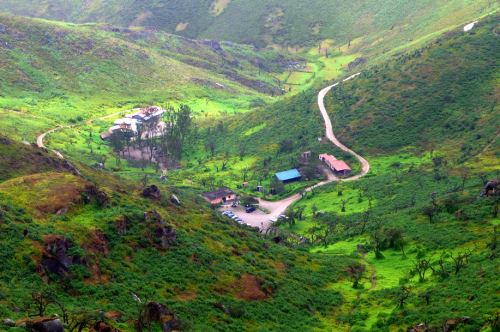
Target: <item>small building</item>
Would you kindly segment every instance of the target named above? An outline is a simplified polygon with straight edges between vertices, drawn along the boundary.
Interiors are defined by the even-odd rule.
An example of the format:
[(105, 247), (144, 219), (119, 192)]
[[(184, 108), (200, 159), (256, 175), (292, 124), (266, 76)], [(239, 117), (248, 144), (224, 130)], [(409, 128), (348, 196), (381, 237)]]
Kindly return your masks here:
[(278, 180), (284, 183), (287, 183), (295, 181), (300, 180), (302, 176), (298, 170), (296, 169), (292, 169), (285, 171), (276, 173), (275, 175)]
[(306, 151), (301, 154), (301, 160), (303, 161), (307, 161), (311, 158), (312, 154), (312, 152), (310, 151)]
[(140, 109), (137, 113), (131, 115), (133, 119), (134, 119), (140, 122), (147, 122), (151, 120), (155, 119), (159, 120), (166, 112), (167, 111), (162, 108), (157, 106), (151, 106), (144, 108)]
[(351, 169), (348, 164), (341, 160), (336, 159), (334, 156), (327, 154), (319, 154), (319, 159), (325, 163), (335, 174), (345, 176), (350, 174), (352, 170)]
[(207, 192), (202, 194), (203, 198), (212, 205), (218, 205), (223, 203), (230, 202), (234, 201), (236, 199), (236, 195), (233, 191), (228, 188), (223, 187), (211, 192)]

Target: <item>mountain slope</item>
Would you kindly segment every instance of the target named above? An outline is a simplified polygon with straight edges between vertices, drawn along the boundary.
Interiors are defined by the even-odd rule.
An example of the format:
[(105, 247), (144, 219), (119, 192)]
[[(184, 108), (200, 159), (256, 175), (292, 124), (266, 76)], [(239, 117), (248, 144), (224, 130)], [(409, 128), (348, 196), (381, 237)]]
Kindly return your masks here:
[[(162, 198), (158, 200), (144, 198), (138, 186), (79, 165), (82, 177), (57, 166), (58, 160), (38, 165), (38, 170), (28, 161), (30, 155), (40, 155), (48, 161), (52, 158), (45, 153), (2, 138), (0, 142), (0, 175), (0, 233), (2, 272), (0, 279), (0, 317), (18, 319), (34, 313), (32, 294), (52, 292), (72, 320), (84, 316), (91, 322), (101, 319), (100, 311), (105, 312), (108, 323), (130, 332), (138, 316), (132, 292), (145, 301), (159, 301), (173, 311), (180, 321), (183, 330), (228, 331), (263, 328), (276, 330), (326, 328), (324, 319), (343, 301), (338, 292), (329, 290), (329, 286), (344, 276), (343, 270), (349, 259), (342, 256), (334, 260), (287, 248), (262, 239), (258, 233), (214, 214), (195, 192), (181, 191), (161, 186)], [(51, 303), (44, 314), (62, 313), (59, 306)], [(183, 206), (170, 203), (171, 189), (177, 194)], [(16, 173), (3, 171), (16, 164)], [(17, 154), (5, 152), (17, 149)]]
[[(493, 16), (479, 23), (471, 33), (464, 34), (462, 30), (457, 29), (424, 48), (406, 54), (364, 72), (354, 80), (339, 86), (327, 95), (326, 106), (334, 126), (334, 131), (341, 142), (367, 158), (394, 154), (403, 149), (417, 154), (433, 150), (440, 151), (456, 162), (461, 163), (473, 157), (498, 138), (499, 116), (497, 87), (499, 74), (494, 69), (498, 60), (497, 16)], [(207, 126), (211, 127), (189, 153), (207, 158), (217, 165), (229, 156), (233, 157), (227, 172), (212, 172), (216, 180), (235, 186), (243, 181), (242, 173), (231, 169), (245, 168), (251, 189), (262, 180), (271, 178), (275, 171), (299, 166), (297, 156), (308, 149), (320, 154), (331, 148), (317, 140), (324, 135), (321, 116), (316, 103), (318, 89), (306, 91), (294, 97), (267, 108), (229, 119), (224, 125), (225, 130), (216, 130), (222, 126), (218, 122)], [(207, 155), (205, 142), (214, 141), (218, 154), (213, 158)], [(332, 154), (341, 156), (354, 165), (356, 161), (336, 150), (332, 150)], [(193, 172), (203, 179), (199, 172), (207, 168), (201, 163)], [(253, 157), (241, 161), (237, 160), (241, 153)]]
[(376, 35), (372, 42), (391, 34), (395, 30), (402, 32), (403, 38), (414, 38), (469, 20), (498, 8), (498, 4), (491, 0), (468, 1), (459, 0), (447, 1), (400, 1), (340, 1), (315, 0), (306, 2), (295, 0), (284, 2), (278, 0), (256, 1), (235, 0), (229, 1), (223, 0), (203, 1), (199, 0), (175, 1), (158, 0), (145, 2), (132, 0), (122, 1), (115, 0), (103, 2), (99, 0), (70, 2), (59, 0), (34, 1), (30, 0), (3, 0), (0, 4), (0, 9), (17, 14), (37, 16), (74, 22), (107, 22), (123, 26), (149, 26), (169, 32), (175, 32), (191, 37), (211, 38), (264, 45), (274, 44), (289, 45), (303, 45), (329, 38), (341, 44), (366, 35)]
[[(141, 29), (120, 31), (107, 26), (83, 26), (17, 17), (0, 16), (0, 108), (26, 110), (36, 113), (43, 108), (44, 117), (66, 121), (78, 117), (88, 118), (92, 114), (101, 113), (104, 105), (112, 109), (120, 105), (175, 101), (188, 101), (209, 96), (223, 107), (226, 102), (245, 109), (254, 101), (261, 101), (265, 94), (279, 94), (280, 90), (274, 80), (274, 73), (283, 71), (288, 63), (288, 58), (269, 52), (259, 56), (251, 47), (216, 43), (205, 43)], [(238, 102), (234, 98), (236, 94), (240, 95)]]

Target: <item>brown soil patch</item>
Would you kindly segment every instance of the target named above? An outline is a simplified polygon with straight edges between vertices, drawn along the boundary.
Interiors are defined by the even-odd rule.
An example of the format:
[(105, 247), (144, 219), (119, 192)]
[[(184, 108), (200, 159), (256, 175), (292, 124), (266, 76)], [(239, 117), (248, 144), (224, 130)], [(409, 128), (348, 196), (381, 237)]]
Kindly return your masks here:
[(83, 246), (85, 250), (89, 253), (91, 253), (97, 255), (106, 255), (109, 253), (108, 242), (103, 232), (102, 231), (93, 229), (90, 232), (87, 243)]
[(85, 191), (89, 184), (80, 178), (68, 173), (63, 173), (49, 172), (30, 175), (12, 179), (0, 184), (0, 191), (10, 196), (16, 203), (30, 211), (38, 217), (45, 217), (50, 214), (54, 214), (60, 211), (64, 211), (63, 214), (67, 212), (69, 208), (81, 201), (81, 194)]
[(197, 296), (196, 292), (192, 291), (187, 291), (182, 293), (181, 293), (177, 295), (177, 298), (181, 301), (189, 301), (193, 300), (197, 298)]
[(243, 274), (240, 279), (236, 281), (234, 287), (236, 291), (236, 298), (249, 301), (257, 301), (264, 300), (268, 298), (268, 296), (261, 288), (260, 282), (256, 277), (249, 274)]

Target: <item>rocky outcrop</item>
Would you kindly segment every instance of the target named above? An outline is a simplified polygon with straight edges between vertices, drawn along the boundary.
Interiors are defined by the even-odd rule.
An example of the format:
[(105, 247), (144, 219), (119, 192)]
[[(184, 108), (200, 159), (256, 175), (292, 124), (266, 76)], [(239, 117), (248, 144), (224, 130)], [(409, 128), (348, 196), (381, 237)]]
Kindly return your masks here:
[(484, 187), (481, 192), (481, 197), (491, 197), (496, 195), (500, 195), (500, 180), (497, 179), (495, 180), (488, 181)]
[(113, 327), (107, 323), (103, 321), (97, 321), (90, 330), (90, 332), (119, 332), (121, 331)]
[(152, 185), (145, 188), (142, 193), (143, 197), (149, 198), (152, 199), (157, 200), (161, 199), (161, 192), (159, 188), (155, 185)]
[(146, 306), (144, 313), (144, 321), (147, 325), (153, 322), (159, 323), (161, 327), (163, 332), (168, 332), (176, 330), (180, 330), (180, 321), (174, 312), (168, 309), (167, 307), (160, 303), (154, 302), (149, 302)]
[(48, 279), (48, 276), (52, 274), (64, 278), (69, 277), (69, 270), (72, 265), (77, 264), (85, 264), (85, 260), (81, 257), (74, 254), (70, 254), (70, 250), (73, 246), (70, 240), (67, 239), (62, 236), (54, 235), (48, 235), (44, 237), (44, 244), (41, 261), (38, 270), (44, 279)]
[(159, 213), (155, 211), (145, 212), (145, 221), (147, 225), (146, 236), (152, 243), (156, 247), (163, 250), (167, 249), (171, 246), (175, 244), (177, 239), (177, 234), (175, 229), (164, 221)]
[(34, 332), (64, 332), (64, 328), (63, 324), (59, 318), (43, 318), (43, 317), (33, 321), (28, 324), (27, 323), (27, 327), (31, 327), (31, 331)]
[(170, 201), (175, 205), (180, 206), (182, 205), (181, 202), (178, 197), (174, 194), (172, 194), (170, 198)]
[(352, 70), (357, 67), (361, 65), (366, 63), (367, 61), (367, 59), (362, 57), (358, 57), (353, 61), (348, 64), (348, 69), (351, 70)]
[(90, 185), (82, 195), (83, 198), (85, 203), (89, 203), (93, 201), (95, 201), (97, 205), (104, 208), (109, 206), (110, 202), (110, 199), (106, 192), (99, 190), (96, 186), (92, 185)]

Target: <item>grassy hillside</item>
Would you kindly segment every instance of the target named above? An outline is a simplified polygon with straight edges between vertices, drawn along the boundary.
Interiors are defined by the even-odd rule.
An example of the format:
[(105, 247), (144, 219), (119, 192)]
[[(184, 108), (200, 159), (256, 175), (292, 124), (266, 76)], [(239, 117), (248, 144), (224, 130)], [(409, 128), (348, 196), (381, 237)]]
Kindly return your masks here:
[[(326, 105), (339, 139), (368, 159), (402, 152), (417, 155), (432, 151), (446, 155), (450, 162), (459, 164), (471, 160), (498, 138), (499, 117), (498, 96), (495, 92), (498, 85), (498, 73), (492, 69), (498, 60), (498, 42), (496, 16), (482, 22), (470, 33), (464, 34), (462, 30), (454, 30), (434, 43), (366, 71), (355, 80), (342, 84), (326, 97)], [(204, 179), (208, 177), (234, 187), (244, 182), (244, 173), (252, 189), (262, 180), (269, 181), (275, 171), (299, 166), (298, 156), (304, 151), (311, 150), (315, 153), (330, 152), (345, 159), (355, 167), (359, 167), (353, 158), (344, 155), (328, 143), (318, 141), (324, 134), (323, 122), (317, 106), (317, 87), (258, 111), (252, 112), (226, 120), (220, 120), (208, 123), (200, 134), (199, 141), (189, 151), (188, 170), (181, 171), (179, 180), (186, 178)], [(216, 153), (213, 157), (206, 147), (207, 142), (214, 142)], [(224, 172), (220, 170), (224, 160), (230, 160)], [(494, 163), (491, 158), (483, 161), (491, 167)], [(284, 146), (287, 141), (292, 143)]]
[[(195, 192), (187, 192), (161, 186), (162, 198), (157, 201), (141, 197), (141, 188), (136, 185), (118, 180), (109, 175), (79, 166), (83, 176), (74, 175), (62, 168), (45, 153), (2, 138), (0, 142), (0, 198), (0, 230), (2, 272), (0, 279), (0, 318), (23, 319), (36, 312), (31, 295), (40, 292), (48, 296), (52, 292), (69, 315), (69, 321), (86, 317), (95, 322), (105, 312), (108, 323), (127, 331), (133, 330), (139, 304), (133, 299), (132, 292), (145, 301), (159, 301), (174, 312), (180, 321), (183, 330), (199, 330), (324, 329), (334, 309), (344, 301), (338, 291), (330, 291), (330, 285), (345, 277), (343, 269), (350, 259), (343, 257), (333, 261), (324, 256), (288, 249), (261, 238), (257, 233), (222, 219), (205, 206)], [(44, 314), (63, 313), (58, 305), (51, 303)], [(175, 192), (183, 205), (178, 206), (170, 202), (170, 192)], [(46, 160), (34, 167), (30, 160), (34, 158)], [(159, 215), (153, 213), (145, 216), (147, 211), (157, 211)], [(64, 259), (71, 262), (63, 266)]]
[(455, 157), (464, 160), (480, 151), (498, 135), (500, 109), (497, 88), (500, 81), (498, 72), (495, 68), (500, 50), (498, 32), (498, 16), (494, 16), (481, 22), (472, 32), (468, 33), (458, 30), (451, 32), (425, 47), (401, 56), (397, 59), (365, 71), (352, 84), (344, 85), (330, 93), (326, 103), (334, 120), (336, 130), (347, 144), (367, 153), (380, 154), (411, 146), (424, 150), (435, 148)]
[(74, 1), (70, 2), (59, 0), (36, 1), (30, 0), (5, 0), (0, 3), (0, 9), (23, 15), (35, 16), (75, 22), (107, 22), (123, 26), (148, 26), (197, 38), (210, 38), (263, 45), (277, 44), (284, 45), (303, 45), (327, 39), (332, 39), (341, 44), (369, 35), (369, 43), (376, 43), (397, 38), (399, 43), (440, 30), (454, 24), (460, 24), (498, 8), (498, 3), (490, 0), (470, 1), (459, 0), (447, 1), (376, 1), (335, 1), (317, 0), (306, 2), (296, 0), (284, 2), (276, 0), (261, 1), (229, 0), (211, 0), (167, 1), (159, 0), (144, 2), (130, 0), (124, 1)]
[[(273, 76), (282, 72), (290, 60), (271, 52), (259, 55), (250, 47), (225, 44), (209, 44), (163, 34), (155, 34), (142, 29), (119, 31), (113, 31), (107, 26), (82, 26), (16, 17), (0, 16), (0, 52), (1, 56), (0, 79), (0, 109), (15, 110), (66, 123), (70, 120), (87, 119), (136, 105), (172, 102), (194, 103), (209, 97), (211, 102), (206, 104), (206, 111), (213, 114), (225, 110), (235, 111), (251, 108), (254, 103), (262, 103), (266, 96), (280, 93)], [(154, 42), (158, 47), (150, 47)]]

